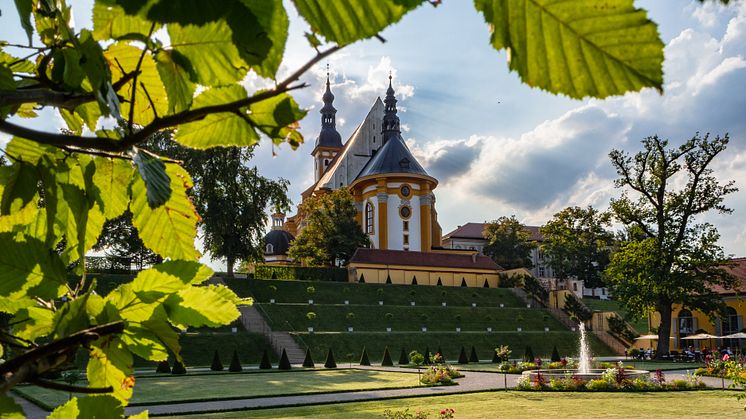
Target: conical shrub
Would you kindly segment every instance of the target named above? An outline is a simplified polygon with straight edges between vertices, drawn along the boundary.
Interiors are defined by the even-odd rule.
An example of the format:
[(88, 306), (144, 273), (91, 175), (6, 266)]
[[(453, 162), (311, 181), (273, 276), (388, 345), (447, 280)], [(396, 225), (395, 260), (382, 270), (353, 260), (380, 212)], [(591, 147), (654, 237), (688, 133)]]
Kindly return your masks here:
[(238, 353), (236, 349), (234, 349), (231, 361), (229, 367), (229, 371), (232, 372), (241, 372), (242, 370), (242, 366), (239, 359)]
[(426, 347), (424, 354), (424, 359), (423, 364), (426, 365), (430, 365), (432, 364), (431, 355), (428, 347)]
[(493, 350), (493, 353), (491, 362), (493, 363), (497, 363), (501, 362), (501, 361), (498, 355), (496, 350)]
[(393, 362), (392, 360), (387, 346), (385, 348), (381, 365), (384, 366), (393, 366)]
[(552, 362), (560, 362), (561, 360), (561, 358), (556, 346), (557, 345), (555, 345), (552, 352), (551, 359)]
[(527, 346), (524, 355), (524, 361), (527, 362), (534, 362), (535, 358), (531, 347), (529, 346)]
[(458, 362), (460, 364), (468, 364), (468, 358), (464, 347), (462, 345), (461, 350), (459, 355)]
[(269, 356), (268, 352), (265, 348), (259, 367), (261, 369), (271, 369), (272, 367)]
[(477, 363), (479, 362), (479, 359), (476, 350), (474, 346), (472, 346), (469, 360), (470, 362)]
[(283, 348), (281, 356), (278, 367), (278, 369), (283, 370), (289, 370), (291, 369), (291, 365), (285, 349)]
[(213, 371), (221, 371), (225, 368), (224, 367), (220, 359), (219, 354), (217, 350), (215, 350), (214, 353), (210, 369)]
[(326, 368), (337, 368), (337, 365), (334, 356), (332, 348), (329, 348), (324, 366)]
[(302, 366), (306, 368), (314, 368), (315, 366), (311, 353), (310, 348), (307, 348), (306, 354), (303, 362)]
[(409, 364), (409, 360), (408, 355), (405, 350), (406, 349), (402, 348), (398, 364), (401, 365), (407, 365)]
[(182, 361), (176, 360), (171, 370), (171, 373), (177, 375), (182, 375), (187, 373), (185, 366)]
[(364, 347), (362, 351), (361, 357), (359, 363), (360, 365), (364, 366), (368, 366), (372, 365), (370, 363), (369, 356), (368, 356), (366, 348)]
[(168, 361), (164, 360), (165, 361), (162, 361), (157, 364), (156, 373), (163, 373), (170, 374), (171, 372), (171, 368)]

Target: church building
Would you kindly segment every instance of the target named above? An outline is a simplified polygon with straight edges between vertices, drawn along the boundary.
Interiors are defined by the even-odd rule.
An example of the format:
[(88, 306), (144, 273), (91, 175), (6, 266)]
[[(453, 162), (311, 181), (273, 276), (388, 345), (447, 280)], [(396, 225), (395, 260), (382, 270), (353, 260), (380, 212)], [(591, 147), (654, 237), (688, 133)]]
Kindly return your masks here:
[[(349, 265), (352, 279), (361, 282), (497, 287), (499, 266), (478, 251), (445, 249), (441, 245), (442, 232), (435, 207), (434, 192), (439, 182), (427, 173), (412, 154), (401, 135), (397, 104), (391, 76), (384, 101), (377, 97), (367, 115), (344, 144), (336, 127), (336, 110), (333, 104), (334, 98), (328, 76), (321, 111), (322, 127), (311, 154), (313, 158), (314, 184), (302, 193), (302, 200), (341, 187), (349, 187), (357, 209), (357, 221), (370, 240), (370, 249), (359, 249), (351, 259)], [(303, 228), (303, 214), (295, 214), (284, 223), (284, 231), (296, 236)], [(267, 261), (280, 259), (278, 254), (265, 253)], [(386, 264), (387, 259), (397, 264)], [(439, 257), (437, 253), (448, 256)]]

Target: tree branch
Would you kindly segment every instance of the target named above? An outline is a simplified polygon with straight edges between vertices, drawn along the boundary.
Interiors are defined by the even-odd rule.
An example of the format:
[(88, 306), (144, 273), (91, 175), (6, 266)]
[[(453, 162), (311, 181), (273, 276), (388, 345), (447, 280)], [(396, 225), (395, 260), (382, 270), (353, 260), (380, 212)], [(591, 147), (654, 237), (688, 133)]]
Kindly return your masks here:
[[(12, 91), (4, 91), (0, 97), (0, 106), (17, 105), (27, 103), (37, 103), (43, 106), (52, 106), (72, 110), (82, 104), (96, 100), (94, 93), (81, 94), (68, 92), (63, 92), (51, 89), (43, 88), (33, 88), (31, 89), (20, 89)], [(135, 76), (136, 72), (132, 72), (126, 74), (113, 85), (115, 91), (121, 88)]]
[(223, 104), (210, 106), (184, 111), (161, 118), (157, 118), (137, 132), (128, 134), (120, 140), (114, 140), (106, 138), (90, 137), (62, 134), (55, 134), (31, 129), (14, 124), (5, 120), (0, 120), (0, 132), (28, 139), (40, 143), (58, 147), (71, 147), (111, 152), (120, 152), (140, 143), (158, 131), (201, 119), (208, 115), (217, 113), (230, 112), (293, 90), (303, 88), (308, 85), (304, 84), (290, 86), (293, 82), (297, 80), (314, 65), (328, 56), (344, 48), (336, 45), (324, 51), (319, 53), (297, 70), (273, 88), (240, 100)]

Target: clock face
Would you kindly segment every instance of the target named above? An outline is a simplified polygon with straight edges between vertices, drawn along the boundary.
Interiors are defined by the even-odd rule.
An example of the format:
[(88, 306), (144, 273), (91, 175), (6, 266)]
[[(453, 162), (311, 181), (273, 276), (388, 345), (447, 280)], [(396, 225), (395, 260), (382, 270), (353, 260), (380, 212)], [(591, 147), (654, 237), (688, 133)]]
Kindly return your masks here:
[(400, 208), (400, 214), (402, 218), (409, 218), (411, 215), (411, 208), (407, 206), (404, 206)]
[(402, 196), (407, 197), (410, 195), (411, 191), (409, 186), (405, 185), (403, 185), (400, 190)]

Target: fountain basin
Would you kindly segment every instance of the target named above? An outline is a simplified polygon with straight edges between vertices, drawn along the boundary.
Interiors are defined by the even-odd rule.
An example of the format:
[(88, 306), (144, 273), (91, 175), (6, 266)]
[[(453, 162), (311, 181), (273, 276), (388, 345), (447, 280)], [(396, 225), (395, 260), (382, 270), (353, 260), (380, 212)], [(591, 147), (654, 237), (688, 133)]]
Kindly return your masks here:
[[(602, 374), (607, 370), (603, 369), (592, 369), (586, 373), (582, 373), (575, 369), (542, 369), (538, 370), (529, 370), (522, 373), (523, 376), (527, 376), (532, 381), (536, 381), (539, 374), (540, 374), (543, 380), (547, 382), (552, 379), (576, 378), (584, 382), (601, 378)], [(650, 372), (645, 370), (625, 369), (625, 378), (632, 380), (638, 378), (649, 378)]]

